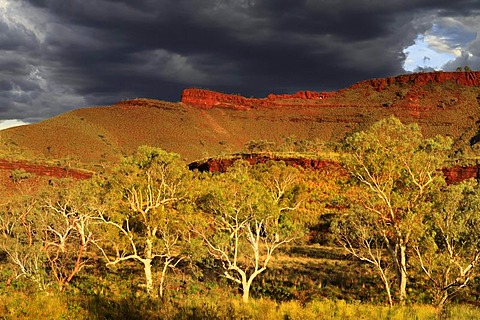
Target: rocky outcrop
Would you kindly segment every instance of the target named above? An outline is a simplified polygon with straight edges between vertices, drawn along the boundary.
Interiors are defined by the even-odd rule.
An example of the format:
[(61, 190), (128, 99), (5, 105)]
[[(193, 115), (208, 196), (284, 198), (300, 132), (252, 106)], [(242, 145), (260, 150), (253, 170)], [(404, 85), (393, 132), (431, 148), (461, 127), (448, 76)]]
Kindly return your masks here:
[(210, 109), (215, 107), (219, 107), (235, 109), (240, 110), (247, 110), (253, 108), (257, 106), (263, 105), (263, 101), (261, 99), (251, 98), (250, 99), (237, 95), (229, 94), (225, 94), (207, 90), (197, 89), (187, 89), (182, 92), (181, 102), (201, 109)]
[(267, 97), (268, 100), (272, 100), (293, 99), (318, 99), (320, 100), (325, 99), (331, 97), (336, 93), (334, 92), (322, 92), (310, 91), (306, 90), (308, 91), (300, 91), (296, 93), (292, 94), (269, 94)]
[[(292, 94), (271, 94), (264, 98), (248, 98), (238, 95), (221, 93), (208, 90), (191, 88), (183, 91), (181, 99), (182, 103), (203, 109), (220, 108), (227, 108), (239, 110), (247, 110), (262, 107), (270, 107), (293, 106), (301, 107), (308, 106), (319, 106), (314, 100), (322, 100), (331, 98), (335, 96), (337, 92), (326, 92), (302, 91)], [(377, 91), (382, 91), (393, 85), (407, 85), (410, 87), (420, 87), (431, 83), (440, 84), (451, 82), (463, 86), (480, 86), (480, 72), (476, 71), (471, 71), (467, 72), (437, 72), (405, 74), (394, 77), (372, 79), (356, 83), (349, 88), (338, 91), (344, 93), (350, 90), (372, 88)]]
[(480, 165), (470, 166), (457, 166), (459, 165), (446, 168), (442, 169), (447, 184), (457, 183), (468, 179), (473, 178), (478, 180), (480, 177)]
[(21, 161), (16, 161), (0, 160), (0, 170), (20, 170), (40, 176), (47, 176), (55, 178), (71, 178), (79, 180), (88, 179), (94, 176), (92, 172), (83, 171), (53, 166), (48, 166), (36, 164), (33, 164)]
[(212, 158), (205, 160), (194, 162), (189, 164), (189, 170), (197, 170), (201, 172), (226, 172), (228, 168), (232, 166), (237, 161), (242, 160), (247, 162), (252, 165), (265, 163), (269, 161), (282, 161), (286, 164), (291, 166), (322, 171), (341, 171), (347, 174), (344, 168), (338, 163), (327, 160), (302, 158), (288, 157), (281, 157), (264, 154), (238, 154), (228, 158)]
[[(292, 94), (281, 94), (279, 95), (271, 94), (264, 98), (248, 98), (238, 95), (221, 93), (208, 90), (190, 88), (192, 89), (185, 89), (182, 94), (181, 101), (182, 103), (202, 109), (221, 108), (226, 108), (238, 110), (247, 110), (260, 107), (274, 107), (285, 106), (308, 105), (308, 100), (320, 100), (330, 97), (335, 93), (329, 92), (302, 91)], [(288, 102), (292, 99), (298, 99), (305, 100), (300, 103)]]
[(450, 82), (465, 86), (480, 86), (480, 71), (471, 71), (469, 72), (440, 72), (416, 73), (401, 75), (394, 77), (381, 78), (362, 81), (351, 86), (352, 89), (369, 86), (380, 92), (391, 85), (399, 85), (406, 84), (416, 86), (422, 86), (431, 83), (441, 84), (446, 82)]
[[(333, 161), (317, 159), (272, 156), (267, 154), (238, 154), (228, 158), (212, 158), (205, 160), (194, 162), (189, 164), (189, 170), (197, 170), (201, 172), (226, 172), (228, 168), (232, 166), (235, 162), (241, 160), (246, 161), (252, 165), (257, 164), (265, 163), (269, 161), (282, 161), (289, 165), (302, 168), (323, 171), (338, 172), (342, 175), (348, 175), (348, 172), (338, 163)], [(458, 165), (442, 169), (446, 183), (451, 184), (457, 183), (471, 178), (480, 179), (480, 165), (470, 166), (458, 166)]]

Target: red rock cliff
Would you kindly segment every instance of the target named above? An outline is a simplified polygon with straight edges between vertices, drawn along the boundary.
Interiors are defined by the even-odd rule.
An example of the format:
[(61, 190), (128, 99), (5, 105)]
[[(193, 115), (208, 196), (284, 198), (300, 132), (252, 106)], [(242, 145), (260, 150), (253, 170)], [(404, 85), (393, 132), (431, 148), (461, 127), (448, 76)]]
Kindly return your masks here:
[(401, 75), (393, 77), (373, 79), (359, 82), (350, 87), (355, 88), (367, 86), (370, 86), (379, 91), (380, 91), (390, 85), (411, 84), (409, 85), (421, 86), (430, 83), (440, 83), (451, 82), (465, 86), (480, 86), (480, 71), (471, 71), (469, 72), (440, 72), (416, 73)]
[(480, 168), (478, 165), (472, 166), (460, 166), (455, 166), (450, 167), (442, 169), (447, 184), (457, 183), (471, 178), (480, 179)]
[(239, 110), (247, 110), (258, 107), (273, 107), (291, 105), (287, 103), (278, 103), (282, 100), (294, 99), (313, 100), (324, 99), (333, 95), (335, 93), (329, 92), (302, 91), (292, 94), (281, 94), (279, 95), (271, 94), (264, 98), (248, 98), (238, 95), (221, 93), (208, 90), (190, 88), (192, 89), (185, 89), (182, 94), (181, 102), (202, 109), (209, 109), (217, 107), (224, 108), (229, 108)]
[(201, 172), (226, 172), (228, 168), (232, 166), (235, 162), (241, 160), (246, 161), (252, 165), (265, 163), (269, 161), (282, 161), (286, 164), (291, 166), (322, 171), (339, 171), (343, 174), (347, 174), (344, 168), (338, 163), (327, 160), (288, 157), (281, 157), (271, 156), (267, 154), (240, 154), (230, 158), (211, 158), (205, 161), (199, 161), (189, 164), (189, 170), (198, 170)]

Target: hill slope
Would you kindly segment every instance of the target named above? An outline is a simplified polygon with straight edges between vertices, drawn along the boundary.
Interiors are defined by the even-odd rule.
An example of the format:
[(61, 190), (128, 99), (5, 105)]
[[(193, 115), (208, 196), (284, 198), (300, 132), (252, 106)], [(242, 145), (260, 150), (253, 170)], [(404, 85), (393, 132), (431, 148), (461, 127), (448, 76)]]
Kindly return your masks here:
[(368, 127), (373, 122), (390, 115), (395, 115), (403, 121), (419, 123), (427, 136), (440, 134), (452, 136), (456, 141), (456, 147), (461, 148), (477, 141), (478, 125), (480, 121), (480, 72), (437, 72), (403, 75), (398, 77), (367, 80), (336, 92), (301, 92), (291, 95), (270, 95), (265, 98), (249, 98), (195, 89), (186, 89), (179, 104), (146, 99), (129, 100), (107, 107), (96, 107), (75, 110), (36, 124), (8, 129), (1, 132), (2, 142), (23, 148), (35, 154), (51, 158), (69, 157), (83, 161), (93, 162), (116, 160), (118, 156), (132, 152), (138, 146), (144, 144), (160, 147), (168, 151), (180, 153), (185, 160), (190, 161), (203, 157), (239, 151), (247, 141), (264, 139), (280, 143), (284, 138), (294, 135), (300, 139), (318, 139), (326, 141), (338, 141), (350, 132)]

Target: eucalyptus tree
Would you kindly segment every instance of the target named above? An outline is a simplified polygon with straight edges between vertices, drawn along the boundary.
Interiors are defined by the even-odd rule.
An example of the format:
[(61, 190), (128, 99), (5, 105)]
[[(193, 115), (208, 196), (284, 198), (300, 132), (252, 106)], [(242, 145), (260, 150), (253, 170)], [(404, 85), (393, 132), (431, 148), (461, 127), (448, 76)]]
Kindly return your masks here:
[(90, 181), (86, 181), (71, 183), (62, 183), (58, 181), (56, 186), (47, 190), (41, 197), (37, 214), (40, 221), (40, 229), (43, 245), (42, 249), (45, 255), (48, 269), (61, 291), (92, 261), (94, 242), (97, 236), (95, 204), (96, 200), (91, 197), (92, 187)]
[(138, 262), (142, 265), (144, 270), (146, 291), (150, 295), (156, 295), (153, 270), (154, 261), (159, 260), (162, 267), (160, 274), (159, 294), (163, 296), (165, 280), (168, 269), (174, 267), (185, 257), (182, 253), (182, 242), (186, 231), (183, 227), (182, 219), (181, 204), (188, 196), (192, 174), (181, 160), (177, 154), (169, 153), (157, 148), (141, 146), (133, 156), (125, 158), (121, 164), (105, 177), (97, 182), (102, 192), (101, 197), (103, 204), (98, 211), (98, 218), (104, 231), (103, 239), (95, 242), (107, 261), (107, 265), (116, 265), (129, 260)]
[(8, 267), (3, 270), (2, 275), (8, 277), (6, 281), (8, 287), (14, 280), (21, 281), (24, 279), (31, 281), (41, 290), (45, 290), (51, 284), (48, 278), (45, 263), (46, 260), (43, 249), (43, 242), (41, 238), (41, 226), (37, 215), (38, 211), (38, 200), (32, 197), (23, 195), (18, 195), (0, 206), (0, 250), (6, 257), (5, 262)]
[(426, 218), (427, 228), (414, 247), (418, 267), (428, 280), (427, 287), (432, 296), (435, 305), (441, 308), (453, 297), (458, 295), (468, 287), (479, 274), (480, 252), (480, 204), (480, 190), (477, 182), (469, 180), (461, 183), (448, 186), (435, 196), (435, 206), (428, 214)]
[(90, 190), (87, 183), (76, 183), (57, 180), (53, 186), (48, 186), (36, 195), (25, 195), (16, 197), (0, 209), (0, 231), (1, 235), (0, 246), (7, 256), (13, 271), (13, 279), (26, 278), (36, 283), (39, 289), (44, 290), (56, 283), (59, 290), (63, 291), (68, 284), (78, 275), (91, 260), (90, 251), (94, 238), (94, 210), (89, 206)]
[[(349, 252), (361, 259), (370, 262), (376, 267), (388, 293), (390, 303), (393, 303), (390, 294), (388, 266), (391, 266), (397, 286), (398, 298), (401, 302), (406, 301), (410, 248), (425, 231), (425, 216), (433, 207), (432, 197), (445, 183), (440, 169), (444, 163), (452, 140), (438, 136), (434, 138), (424, 138), (418, 125), (401, 123), (397, 118), (391, 117), (375, 123), (369, 130), (355, 133), (346, 139), (343, 148), (345, 155), (343, 162), (358, 187), (349, 216), (338, 219), (333, 228), (339, 240)], [(386, 249), (387, 257), (383, 256), (382, 249)], [(359, 218), (355, 219), (357, 213)], [(386, 263), (381, 262), (385, 259)]]
[[(191, 227), (204, 241), (210, 255), (221, 263), (224, 277), (240, 285), (243, 292), (243, 301), (248, 302), (250, 291), (253, 280), (267, 269), (275, 251), (280, 247), (301, 237), (304, 231), (301, 222), (295, 214), (299, 202), (298, 195), (298, 172), (294, 168), (269, 164), (261, 170), (256, 170), (246, 163), (236, 162), (234, 166), (225, 173), (208, 176), (205, 181), (205, 191), (198, 201), (199, 207), (203, 210), (202, 214)], [(203, 226), (198, 222), (203, 221)]]

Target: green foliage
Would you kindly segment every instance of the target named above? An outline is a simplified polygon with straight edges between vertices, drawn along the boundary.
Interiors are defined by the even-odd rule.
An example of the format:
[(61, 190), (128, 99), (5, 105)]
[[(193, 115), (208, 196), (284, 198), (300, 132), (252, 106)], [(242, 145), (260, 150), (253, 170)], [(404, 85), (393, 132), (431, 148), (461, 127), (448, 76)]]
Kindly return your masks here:
[[(440, 171), (451, 143), (449, 139), (439, 137), (424, 139), (417, 125), (404, 125), (393, 117), (378, 123), (368, 130), (354, 134), (345, 141), (342, 149), (345, 168), (352, 174), (352, 179), (339, 172), (301, 170), (276, 161), (254, 166), (238, 161), (226, 174), (191, 173), (179, 156), (153, 147), (142, 147), (133, 155), (89, 181), (77, 183), (60, 179), (35, 196), (21, 196), (0, 205), (0, 317), (21, 318), (42, 317), (58, 305), (58, 314), (64, 318), (198, 319), (203, 318), (330, 319), (355, 319), (363, 317), (378, 319), (434, 319), (439, 311), (431, 306), (390, 307), (361, 303), (357, 301), (383, 302), (389, 297), (379, 289), (382, 285), (400, 300), (401, 278), (407, 275), (410, 302), (414, 302), (475, 301), (478, 297), (479, 224), (479, 187), (473, 181), (446, 187)], [(319, 143), (291, 138), (287, 140), (288, 151), (317, 153), (325, 147)], [(445, 318), (477, 318), (479, 311), (455, 305), (444, 308)], [(305, 226), (310, 228), (310, 239), (330, 246), (298, 245), (306, 233)], [(334, 222), (330, 230), (351, 255), (345, 255), (326, 231), (332, 218)], [(239, 289), (244, 293), (243, 301), (234, 297)], [(45, 313), (32, 313), (43, 303)], [(250, 291), (254, 299), (244, 303)], [(54, 296), (50, 302), (42, 294)]]
[(50, 287), (55, 287), (62, 291), (89, 262), (89, 250), (94, 237), (91, 229), (92, 217), (89, 206), (90, 193), (79, 184), (75, 186), (68, 182), (64, 183), (56, 181), (55, 185), (45, 189), (38, 197), (28, 196), (20, 196), (0, 209), (0, 231), (3, 235), (0, 241), (0, 246), (6, 254), (7, 260), (13, 273), (9, 281), (26, 279), (40, 290), (45, 290)]
[(244, 146), (247, 151), (251, 153), (270, 152), (274, 151), (274, 147), (275, 143), (270, 141), (264, 140), (252, 140), (247, 142)]
[(278, 148), (279, 151), (295, 153), (317, 153), (324, 149), (324, 142), (318, 140), (298, 139), (295, 135), (291, 135), (293, 136), (286, 137), (283, 143)]
[[(369, 130), (356, 133), (346, 139), (344, 146), (345, 156), (343, 162), (359, 186), (357, 200), (351, 199), (356, 203), (351, 212), (352, 218), (338, 220), (334, 229), (340, 241), (348, 251), (362, 260), (367, 261), (376, 266), (388, 294), (390, 294), (390, 265), (394, 271), (400, 300), (406, 299), (406, 291), (409, 248), (425, 230), (425, 215), (433, 208), (432, 196), (444, 183), (440, 170), (452, 142), (447, 138), (439, 137), (424, 139), (417, 124), (405, 125), (395, 118), (391, 117), (375, 123)], [(385, 258), (382, 253), (383, 249), (387, 250), (390, 264), (385, 264)]]
[(254, 169), (247, 163), (238, 161), (224, 174), (208, 175), (205, 193), (198, 199), (198, 205), (205, 213), (201, 218), (205, 220), (203, 228), (192, 226), (193, 230), (203, 238), (210, 254), (216, 259), (222, 262), (225, 277), (242, 286), (244, 302), (248, 300), (250, 288), (253, 280), (260, 274), (266, 270), (274, 252), (277, 248), (298, 238), (304, 233), (300, 219), (296, 219), (292, 214), (296, 209), (297, 196), (299, 191), (297, 184), (297, 170), (284, 165), (272, 162)]
[(12, 181), (13, 182), (19, 182), (25, 179), (27, 179), (35, 175), (31, 173), (26, 171), (23, 169), (13, 169), (10, 174), (10, 178)]
[[(152, 270), (155, 261), (159, 259), (162, 266), (159, 277), (159, 293), (162, 297), (167, 272), (185, 258), (182, 254), (182, 246), (188, 232), (182, 222), (182, 210), (186, 209), (182, 202), (188, 200), (192, 174), (176, 154), (169, 153), (157, 148), (142, 146), (133, 156), (125, 158), (119, 166), (108, 176), (96, 182), (102, 189), (100, 197), (102, 202), (99, 211), (99, 218), (103, 227), (104, 239), (103, 244), (97, 243), (109, 265), (113, 265), (130, 260), (136, 261), (144, 266), (146, 289), (149, 294), (155, 295), (154, 290), (155, 285)], [(114, 257), (110, 252), (116, 252)]]
[(456, 185), (450, 185), (436, 194), (435, 207), (427, 213), (425, 218), (427, 227), (415, 248), (416, 260), (419, 270), (428, 280), (427, 290), (431, 294), (433, 303), (441, 308), (450, 299), (466, 288), (479, 274), (477, 265), (480, 260), (480, 239), (474, 235), (480, 234), (480, 190), (477, 183), (473, 181), (465, 181)]
[(7, 285), (12, 282), (16, 286), (16, 280), (21, 280), (42, 290), (46, 289), (51, 284), (52, 280), (49, 276), (47, 270), (47, 260), (43, 251), (43, 241), (42, 237), (45, 225), (40, 217), (36, 200), (25, 196), (18, 196), (11, 201), (0, 208), (0, 247), (5, 256), (6, 265), (11, 272), (8, 276)]
[(477, 307), (461, 305), (449, 307), (441, 314), (431, 306), (419, 305), (412, 305), (401, 307), (389, 307), (357, 302), (350, 303), (343, 300), (329, 300), (325, 299), (312, 301), (303, 305), (295, 301), (278, 303), (268, 299), (252, 300), (248, 305), (238, 299), (217, 295), (209, 297), (194, 295), (182, 300), (170, 300), (164, 301), (159, 299), (128, 297), (84, 296), (72, 293), (60, 295), (48, 295), (44, 294), (26, 295), (19, 292), (0, 296), (0, 317), (8, 319), (153, 319), (261, 319), (269, 320), (292, 319), (306, 320), (311, 319), (351, 320), (358, 319), (402, 319), (406, 320), (423, 319), (467, 320), (480, 318), (480, 314)]

